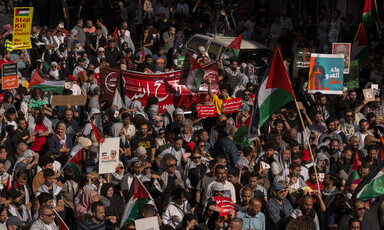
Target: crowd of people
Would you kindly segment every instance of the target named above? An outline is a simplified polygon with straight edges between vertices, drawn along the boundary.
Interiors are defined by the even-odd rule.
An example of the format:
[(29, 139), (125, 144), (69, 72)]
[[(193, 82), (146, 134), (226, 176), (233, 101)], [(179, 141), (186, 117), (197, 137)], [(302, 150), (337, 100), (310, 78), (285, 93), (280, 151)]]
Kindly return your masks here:
[[(383, 85), (383, 62), (380, 26), (366, 29), (371, 45), (371, 57), (359, 70), (360, 89), (344, 89), (342, 95), (309, 94), (305, 88), (309, 68), (300, 70), (296, 76), (293, 71), (294, 55), (297, 48), (308, 48), (318, 53), (332, 53), (329, 32), (339, 31), (335, 42), (352, 42), (359, 21), (351, 15), (343, 18), (337, 9), (328, 20), (321, 10), (318, 15), (302, 14), (283, 10), (280, 16), (273, 17), (267, 1), (200, 1), (185, 0), (79, 1), (64, 1), (21, 1), (19, 5), (36, 7), (34, 25), (31, 32), (32, 49), (12, 50), (13, 29), (10, 24), (3, 25), (0, 42), (1, 64), (17, 63), (20, 84), (18, 88), (2, 91), (3, 98), (0, 110), (1, 131), (0, 154), (0, 229), (60, 229), (55, 219), (59, 216), (70, 229), (138, 229), (133, 222), (123, 219), (125, 206), (131, 197), (134, 178), (138, 178), (154, 199), (141, 208), (136, 219), (156, 216), (160, 229), (260, 230), (297, 229), (380, 230), (384, 225), (384, 196), (369, 200), (354, 199), (353, 194), (358, 185), (380, 161), (380, 139), (384, 131), (384, 106), (380, 90)], [(100, 83), (100, 70), (105, 67), (155, 74), (177, 70), (177, 57), (186, 53), (184, 45), (193, 34), (215, 32), (236, 37), (241, 32), (244, 39), (260, 42), (273, 52), (280, 48), (296, 96), (302, 105), (300, 109), (292, 102), (279, 109), (260, 129), (261, 134), (249, 143), (236, 141), (236, 133), (252, 114), (254, 103), (252, 95), (256, 94), (271, 56), (265, 60), (249, 60), (244, 64), (232, 59), (228, 67), (219, 62), (219, 94), (213, 92), (210, 78), (206, 105), (215, 105), (218, 117), (197, 117), (196, 107), (181, 106), (165, 113), (159, 113), (159, 98), (149, 97), (145, 106), (137, 99), (125, 98), (124, 106), (120, 108), (103, 97), (104, 93)], [(57, 94), (37, 88), (29, 89), (27, 84), (36, 70), (46, 79), (66, 81), (63, 95), (87, 95), (87, 105), (51, 106), (51, 96)], [(98, 175), (100, 137), (120, 137), (119, 162), (114, 173)], [(236, 208), (223, 217), (214, 197), (230, 197)], [(223, 101), (235, 97), (242, 98), (242, 106), (238, 112), (227, 114)], [(201, 65), (213, 62), (204, 47), (200, 46), (194, 57)], [(370, 88), (372, 83), (380, 85), (372, 102), (365, 101), (361, 89)], [(80, 151), (81, 155), (81, 173), (68, 166), (68, 161)], [(350, 170), (358, 156), (358, 180), (350, 180)], [(298, 42), (294, 39), (297, 34), (307, 39)], [(7, 12), (12, 3), (5, 0)], [(305, 120), (303, 125), (299, 118), (299, 112)]]

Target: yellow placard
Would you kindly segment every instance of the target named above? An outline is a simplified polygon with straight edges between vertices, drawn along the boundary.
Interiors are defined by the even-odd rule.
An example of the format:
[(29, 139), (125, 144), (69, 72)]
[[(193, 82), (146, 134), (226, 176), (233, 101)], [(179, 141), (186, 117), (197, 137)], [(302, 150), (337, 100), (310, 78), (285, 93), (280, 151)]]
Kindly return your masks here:
[(32, 23), (33, 13), (33, 7), (15, 7), (14, 10), (13, 34), (12, 47), (12, 49), (16, 50), (19, 49), (31, 49), (32, 47), (31, 40), (30, 36)]

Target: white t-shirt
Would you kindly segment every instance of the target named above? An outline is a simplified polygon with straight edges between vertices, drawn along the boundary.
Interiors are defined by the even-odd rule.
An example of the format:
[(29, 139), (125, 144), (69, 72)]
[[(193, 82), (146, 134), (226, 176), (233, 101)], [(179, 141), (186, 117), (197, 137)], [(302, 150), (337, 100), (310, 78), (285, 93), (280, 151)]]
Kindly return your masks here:
[[(224, 196), (228, 197), (232, 199), (233, 203), (236, 203), (236, 194), (235, 189), (233, 185), (233, 184), (226, 180), (225, 179), (224, 190)], [(212, 197), (212, 193), (211, 189), (212, 185), (217, 181), (214, 181), (210, 183), (207, 188), (208, 194), (207, 192), (207, 197), (210, 198)]]

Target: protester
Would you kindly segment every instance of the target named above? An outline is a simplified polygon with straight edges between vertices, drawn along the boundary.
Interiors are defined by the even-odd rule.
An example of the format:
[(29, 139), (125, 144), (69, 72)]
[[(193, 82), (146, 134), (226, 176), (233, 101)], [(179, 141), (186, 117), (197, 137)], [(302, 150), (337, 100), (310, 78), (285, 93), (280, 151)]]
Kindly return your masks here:
[[(0, 30), (0, 68), (5, 75), (16, 65), (13, 76), (2, 76), (0, 95), (0, 228), (51, 229), (58, 228), (55, 218), (61, 217), (69, 229), (143, 229), (135, 220), (157, 216), (156, 224), (162, 229), (370, 229), (378, 230), (384, 227), (381, 218), (384, 194), (376, 185), (383, 170), (384, 151), (380, 142), (384, 132), (384, 107), (382, 22), (384, 18), (380, 8), (373, 5), (373, 1), (348, 1), (348, 15), (341, 3), (333, 6), (292, 2), (287, 9), (268, 1), (212, 1), (202, 0), (150, 1), (79, 1), (15, 1), (5, 0), (5, 12), (11, 12), (15, 6), (14, 23), (6, 24)], [(234, 217), (233, 209), (223, 214), (221, 199), (232, 201), (238, 217)], [(21, 17), (33, 25), (30, 31), (15, 20)], [(330, 60), (334, 53), (346, 55), (343, 62)], [(12, 78), (15, 85), (7, 88)], [(327, 7), (334, 12), (323, 12)], [(16, 46), (22, 40), (23, 47)]]

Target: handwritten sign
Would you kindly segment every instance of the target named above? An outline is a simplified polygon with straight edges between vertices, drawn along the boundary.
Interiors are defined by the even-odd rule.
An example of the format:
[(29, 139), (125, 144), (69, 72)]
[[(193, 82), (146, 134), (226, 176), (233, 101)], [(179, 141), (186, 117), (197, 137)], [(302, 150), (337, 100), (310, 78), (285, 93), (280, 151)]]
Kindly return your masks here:
[(17, 63), (9, 63), (5, 64), (2, 64), (1, 68), (2, 80), (2, 89), (10, 89), (17, 88), (18, 86), (18, 72)]
[(218, 197), (214, 197), (214, 198), (219, 209), (219, 215), (221, 216), (225, 216), (229, 214), (232, 210), (235, 210), (234, 205), (231, 198), (222, 196), (216, 196)]
[(198, 117), (215, 117), (217, 116), (217, 112), (215, 106), (211, 105), (198, 105), (200, 106), (196, 106), (198, 113)]
[(119, 153), (120, 139), (121, 138), (118, 137), (114, 138), (106, 138), (104, 142), (100, 144), (99, 161), (99, 174), (114, 173), (116, 170), (117, 165), (118, 167), (119, 157)]
[(67, 106), (68, 104), (73, 105), (85, 105), (86, 103), (87, 96), (85, 95), (76, 95), (78, 96), (70, 95), (53, 95), (51, 104), (54, 106)]
[(224, 113), (225, 114), (237, 112), (241, 108), (242, 104), (242, 99), (240, 98), (236, 98), (234, 99), (224, 100), (223, 103), (223, 107), (227, 109), (226, 110)]

